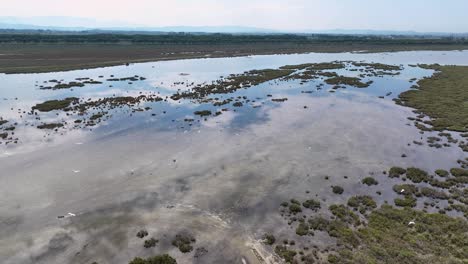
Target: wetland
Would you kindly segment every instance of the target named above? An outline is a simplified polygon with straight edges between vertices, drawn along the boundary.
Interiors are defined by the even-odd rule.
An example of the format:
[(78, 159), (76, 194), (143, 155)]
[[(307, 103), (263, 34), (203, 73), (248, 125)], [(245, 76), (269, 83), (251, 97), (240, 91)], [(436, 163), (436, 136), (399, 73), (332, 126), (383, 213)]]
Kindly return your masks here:
[(406, 51), (389, 53), (319, 53), (270, 55), (149, 62), (92, 69), (32, 74), (0, 74), (0, 194), (0, 257), (4, 263), (129, 263), (133, 264), (164, 263), (465, 263), (468, 258), (468, 51)]

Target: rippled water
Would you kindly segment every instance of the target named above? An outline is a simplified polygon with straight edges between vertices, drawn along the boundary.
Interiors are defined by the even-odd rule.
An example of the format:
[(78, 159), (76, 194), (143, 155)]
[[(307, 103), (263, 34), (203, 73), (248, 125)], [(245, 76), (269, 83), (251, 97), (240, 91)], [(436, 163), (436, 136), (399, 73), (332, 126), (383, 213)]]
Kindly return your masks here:
[[(346, 192), (366, 192), (356, 182), (370, 173), (382, 171), (393, 165), (416, 166), (429, 170), (456, 166), (456, 160), (465, 156), (457, 146), (438, 150), (410, 143), (432, 133), (421, 134), (406, 118), (415, 115), (411, 110), (397, 105), (391, 100), (411, 86), (410, 79), (430, 76), (432, 71), (409, 66), (416, 63), (468, 64), (468, 52), (446, 52), (408, 52), (369, 54), (314, 54), (261, 56), (157, 62), (79, 71), (37, 74), (0, 75), (0, 117), (18, 123), (14, 132), (19, 139), (17, 144), (0, 145), (0, 258), (7, 263), (126, 263), (134, 257), (170, 252), (181, 263), (258, 262), (250, 249), (254, 247), (262, 254), (266, 254), (256, 241), (263, 232), (273, 230), (287, 234), (289, 230), (279, 230), (278, 203), (294, 195), (299, 198), (317, 194), (333, 202), (341, 202), (340, 197), (328, 195), (331, 184), (346, 185)], [(154, 93), (164, 97), (187, 88), (186, 84), (209, 82), (220, 77), (255, 69), (276, 68), (284, 65), (328, 61), (345, 61), (352, 60), (404, 65), (400, 75), (370, 78), (375, 81), (368, 89), (348, 87), (330, 94), (331, 86), (317, 87), (324, 80), (314, 80), (301, 85), (298, 81), (273, 81), (220, 97), (245, 96), (252, 101), (239, 108), (227, 106), (230, 110), (217, 117), (198, 118), (192, 113), (197, 110), (216, 109), (210, 104), (202, 104), (188, 100), (144, 103), (137, 107), (151, 107), (149, 111), (134, 112), (128, 107), (114, 109), (110, 118), (91, 128), (73, 129), (69, 126), (54, 132), (39, 130), (34, 126), (46, 120), (72, 123), (74, 119), (62, 112), (41, 114), (41, 122), (26, 114), (35, 103), (72, 96), (87, 98)], [(202, 259), (178, 252), (171, 246), (169, 237), (185, 229), (195, 234), (198, 246), (205, 246), (210, 252)], [(81, 77), (89, 77), (105, 83), (63, 90), (41, 90), (38, 86), (51, 79), (63, 79), (68, 82)], [(135, 235), (143, 227), (162, 242), (155, 249), (145, 249)], [(116, 77), (143, 76), (146, 80), (132, 82), (105, 82), (112, 74)], [(337, 73), (353, 76), (359, 73), (338, 69)], [(272, 102), (271, 98), (289, 98), (285, 103)], [(187, 117), (197, 119), (191, 126), (186, 121)], [(70, 212), (77, 216), (57, 218)], [(383, 193), (381, 202), (392, 194)]]

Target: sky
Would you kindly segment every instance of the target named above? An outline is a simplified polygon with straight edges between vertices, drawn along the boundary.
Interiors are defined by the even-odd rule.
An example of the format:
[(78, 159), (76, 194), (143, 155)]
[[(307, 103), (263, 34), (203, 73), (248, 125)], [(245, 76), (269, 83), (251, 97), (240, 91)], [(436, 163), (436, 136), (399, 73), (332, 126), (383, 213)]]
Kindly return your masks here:
[[(92, 24), (99, 26), (147, 26), (151, 27), (178, 26), (245, 26), (290, 31), (345, 29), (404, 30), (410, 30), (422, 32), (468, 32), (468, 0), (78, 0), (0, 0), (0, 17), (31, 17), (42, 16), (47, 17), (58, 16), (62, 18), (35, 20), (38, 24), (50, 24), (48, 26), (88, 26)], [(68, 21), (62, 17), (69, 17)]]

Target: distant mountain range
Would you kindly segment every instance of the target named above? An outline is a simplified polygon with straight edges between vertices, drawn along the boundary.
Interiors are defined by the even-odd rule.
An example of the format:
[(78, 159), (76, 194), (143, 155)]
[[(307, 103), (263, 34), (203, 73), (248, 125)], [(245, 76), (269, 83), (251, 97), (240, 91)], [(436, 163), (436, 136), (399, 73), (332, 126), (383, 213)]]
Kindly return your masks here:
[(19, 17), (0, 17), (0, 29), (21, 30), (40, 30), (63, 31), (108, 31), (112, 32), (116, 31), (121, 32), (140, 32), (144, 33), (157, 32), (217, 33), (246, 33), (250, 34), (287, 33), (293, 33), (298, 34), (303, 33), (310, 34), (314, 33), (321, 34), (360, 35), (396, 35), (419, 36), (429, 35), (434, 36), (457, 36), (468, 37), (468, 33), (430, 32), (402, 31), (359, 29), (342, 29), (320, 30), (286, 31), (244, 26), (180, 26), (152, 27), (136, 25), (129, 25), (125, 23), (116, 21), (98, 21), (93, 19), (69, 17), (59, 17), (31, 17), (27, 18)]

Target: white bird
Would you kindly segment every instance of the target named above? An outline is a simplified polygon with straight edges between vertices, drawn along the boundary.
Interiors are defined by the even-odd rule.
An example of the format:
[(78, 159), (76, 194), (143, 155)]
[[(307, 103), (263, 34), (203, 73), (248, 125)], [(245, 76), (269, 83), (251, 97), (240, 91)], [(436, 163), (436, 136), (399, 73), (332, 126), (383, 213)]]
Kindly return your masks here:
[(400, 193), (404, 193), (405, 189), (401, 189)]
[(72, 217), (76, 216), (76, 214), (70, 213), (71, 212), (67, 213), (67, 217)]
[(73, 170), (74, 173), (79, 173), (81, 171), (79, 170)]

